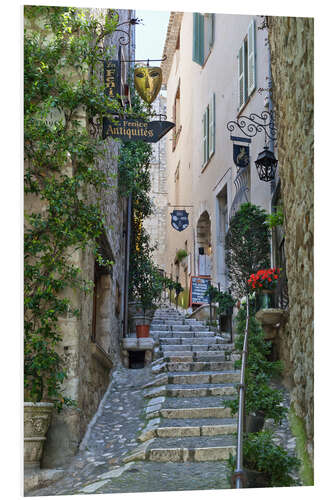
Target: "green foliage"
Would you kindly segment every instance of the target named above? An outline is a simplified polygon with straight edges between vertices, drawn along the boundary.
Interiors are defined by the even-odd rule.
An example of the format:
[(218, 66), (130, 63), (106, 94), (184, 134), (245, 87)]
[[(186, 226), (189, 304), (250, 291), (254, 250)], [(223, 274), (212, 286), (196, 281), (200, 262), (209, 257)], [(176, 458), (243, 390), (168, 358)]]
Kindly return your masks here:
[(186, 257), (187, 257), (188, 254), (186, 250), (184, 249), (179, 249), (176, 254), (176, 258), (179, 262)]
[(234, 306), (235, 302), (233, 298), (230, 293), (224, 291), (220, 291), (215, 286), (209, 285), (204, 295), (210, 297), (211, 302), (218, 303), (218, 309), (217, 311), (219, 315), (226, 314), (228, 313), (228, 310)]
[[(261, 472), (266, 474), (269, 482), (268, 486), (274, 487), (295, 486), (298, 484), (291, 475), (294, 470), (299, 467), (300, 462), (297, 458), (290, 455), (284, 449), (273, 442), (272, 433), (268, 431), (248, 434), (244, 437), (243, 446), (243, 455), (244, 467), (247, 469)], [(235, 457), (230, 456), (228, 462), (228, 468), (233, 474), (236, 464)]]
[[(24, 242), (25, 272), (24, 295), (25, 328), (24, 347), (24, 374), (25, 394), (33, 401), (52, 400), (60, 411), (63, 404), (75, 404), (63, 395), (62, 384), (67, 375), (62, 357), (58, 354), (57, 347), (62, 338), (58, 319), (79, 315), (80, 311), (74, 308), (66, 296), (66, 291), (70, 288), (89, 293), (93, 284), (82, 277), (81, 271), (70, 259), (74, 252), (91, 248), (100, 264), (110, 267), (112, 263), (102, 258), (98, 251), (98, 241), (103, 231), (104, 221), (99, 201), (103, 193), (112, 188), (113, 178), (97, 166), (105, 151), (103, 142), (94, 131), (99, 130), (103, 115), (110, 111), (119, 109), (118, 101), (106, 97), (100, 76), (101, 66), (99, 61), (101, 57), (100, 44), (105, 37), (113, 32), (117, 24), (117, 15), (113, 12), (102, 20), (91, 17), (88, 9), (60, 7), (25, 6), (25, 17), (29, 21), (24, 36), (24, 147), (25, 169), (24, 189), (28, 200), (36, 207), (25, 213), (26, 224)], [(90, 127), (90, 133), (78, 117), (85, 113)], [(43, 21), (43, 27), (35, 27)]]
[[(270, 387), (269, 382), (272, 377), (280, 375), (282, 371), (282, 363), (279, 361), (270, 362), (267, 358), (269, 354), (271, 344), (265, 341), (262, 329), (260, 325), (254, 317), (254, 304), (251, 300), (250, 309), (248, 345), (248, 351), (245, 378), (246, 387), (245, 408), (246, 415), (254, 414), (262, 414), (267, 418), (272, 418), (276, 423), (280, 422), (287, 412), (286, 408), (281, 405), (283, 397), (281, 391)], [(237, 335), (235, 341), (235, 348), (240, 354), (243, 349), (244, 335), (246, 319), (246, 309), (243, 304), (236, 317), (236, 323)], [(238, 412), (238, 405), (239, 403), (238, 398), (227, 402), (227, 404), (231, 409), (234, 414)], [(235, 361), (235, 368), (240, 369), (241, 365), (241, 360)]]
[(231, 291), (235, 297), (240, 298), (248, 292), (248, 280), (250, 275), (256, 273), (259, 269), (263, 269), (269, 267), (269, 254), (270, 250), (269, 233), (269, 229), (266, 222), (266, 212), (259, 207), (245, 202), (231, 219), (229, 229), (226, 238), (226, 263), (228, 270), (229, 279)]
[(274, 212), (266, 216), (266, 220), (270, 229), (271, 229), (279, 225), (283, 225), (284, 220), (283, 207), (281, 206), (276, 206)]
[(300, 475), (302, 482), (304, 486), (313, 486), (314, 482), (314, 475), (313, 466), (307, 451), (307, 437), (305, 425), (304, 420), (297, 416), (293, 407), (291, 407), (289, 415), (290, 426), (294, 436), (296, 437), (296, 441), (297, 453), (301, 463), (300, 471)]

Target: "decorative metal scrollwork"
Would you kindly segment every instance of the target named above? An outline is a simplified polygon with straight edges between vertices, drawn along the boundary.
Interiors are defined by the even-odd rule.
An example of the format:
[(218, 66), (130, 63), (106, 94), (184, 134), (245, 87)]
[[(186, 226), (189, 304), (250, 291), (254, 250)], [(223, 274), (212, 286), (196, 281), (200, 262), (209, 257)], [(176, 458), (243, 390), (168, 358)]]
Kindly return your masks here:
[(273, 112), (267, 111), (262, 111), (260, 115), (252, 113), (248, 116), (242, 115), (235, 121), (229, 121), (227, 124), (227, 129), (232, 133), (237, 127), (244, 134), (248, 137), (254, 137), (259, 132), (264, 132), (266, 141), (268, 139), (276, 142), (277, 138), (277, 130), (274, 123), (274, 117)]

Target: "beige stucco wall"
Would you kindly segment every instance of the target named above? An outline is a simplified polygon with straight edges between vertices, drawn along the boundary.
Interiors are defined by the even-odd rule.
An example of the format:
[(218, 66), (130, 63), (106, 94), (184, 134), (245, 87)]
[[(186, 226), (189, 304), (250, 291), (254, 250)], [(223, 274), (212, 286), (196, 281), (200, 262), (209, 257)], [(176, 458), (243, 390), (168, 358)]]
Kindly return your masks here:
[(313, 140), (313, 44), (314, 40), (313, 19), (299, 18), (274, 17), (269, 19), (269, 39), (272, 57), (273, 99), (277, 115), (279, 156), (279, 169), (281, 180), (281, 189), (285, 218), (285, 240), (290, 314), (285, 336), (282, 340), (281, 355), (287, 365), (291, 367), (290, 373), (293, 386), (291, 396), (297, 415), (304, 419), (308, 438), (308, 451), (313, 461), (313, 344), (314, 322), (313, 285), (313, 246), (314, 224), (313, 195), (313, 167), (314, 159)]
[[(167, 84), (167, 101), (168, 119), (172, 120), (174, 99), (180, 80), (180, 121), (182, 128), (176, 148), (172, 152), (172, 141), (167, 142), (168, 197), (170, 205), (194, 205), (186, 210), (190, 213), (190, 226), (182, 232), (175, 231), (168, 222), (167, 266), (170, 271), (177, 249), (185, 247), (185, 241), (191, 256), (191, 273), (196, 274), (198, 270), (196, 265), (198, 253), (197, 236), (197, 225), (200, 217), (204, 211), (208, 212), (211, 224), (211, 237), (212, 255), (211, 260), (212, 280), (216, 285), (219, 281), (223, 289), (226, 285), (222, 225), (219, 212), (218, 196), (222, 191), (227, 192), (228, 202), (228, 217), (235, 192), (234, 180), (236, 175), (236, 168), (233, 162), (231, 134), (227, 129), (228, 120), (236, 120), (238, 112), (238, 52), (253, 17), (215, 14), (215, 39), (212, 51), (202, 67), (192, 60), (192, 44), (193, 20), (192, 13), (184, 13), (180, 30), (180, 48), (173, 57)], [(266, 109), (267, 100), (264, 93), (258, 93), (257, 88), (267, 88), (268, 68), (268, 49), (266, 45), (267, 31), (256, 29), (256, 55), (257, 83), (256, 88), (241, 113), (248, 115), (253, 112), (259, 114)], [(270, 202), (271, 198), (270, 185), (259, 180), (254, 162), (265, 143), (264, 134), (258, 134), (252, 140), (250, 147), (251, 162), (250, 201), (270, 211)], [(213, 93), (215, 93), (216, 111), (215, 152), (202, 171), (202, 117)], [(256, 19), (256, 28), (261, 27), (262, 19), (259, 15)], [(179, 180), (175, 182), (175, 172), (179, 164)], [(245, 137), (239, 130), (235, 130), (232, 135)], [(171, 39), (172, 25), (168, 31)], [(184, 285), (183, 271), (181, 277)]]

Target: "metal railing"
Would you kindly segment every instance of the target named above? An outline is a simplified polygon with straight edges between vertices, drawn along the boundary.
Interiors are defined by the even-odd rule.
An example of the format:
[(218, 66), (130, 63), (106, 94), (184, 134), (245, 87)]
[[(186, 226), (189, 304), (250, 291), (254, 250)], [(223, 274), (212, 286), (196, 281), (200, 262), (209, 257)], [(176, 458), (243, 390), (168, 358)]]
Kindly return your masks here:
[(245, 425), (245, 375), (247, 355), (249, 323), (249, 296), (246, 294), (246, 322), (242, 354), (241, 373), (239, 388), (239, 405), (238, 412), (237, 435), (236, 462), (236, 468), (233, 477), (236, 489), (244, 488), (245, 478), (245, 474), (243, 468), (243, 437)]

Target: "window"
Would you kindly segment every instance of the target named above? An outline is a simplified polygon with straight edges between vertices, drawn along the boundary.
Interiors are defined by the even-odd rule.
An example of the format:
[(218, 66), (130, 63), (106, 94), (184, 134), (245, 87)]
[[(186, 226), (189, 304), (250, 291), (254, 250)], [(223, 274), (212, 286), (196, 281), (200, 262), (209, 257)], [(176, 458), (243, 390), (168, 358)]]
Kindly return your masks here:
[(205, 110), (202, 121), (203, 123), (203, 163), (202, 167), (204, 168), (215, 151), (215, 94), (213, 94), (208, 105)]
[(239, 95), (239, 111), (243, 108), (256, 87), (256, 63), (255, 46), (256, 42), (255, 37), (255, 21), (253, 20), (248, 28), (247, 36), (244, 39), (242, 45), (239, 50), (238, 57), (238, 73)]
[(202, 66), (210, 53), (214, 43), (215, 21), (215, 14), (209, 13), (203, 14), (197, 13), (193, 13), (193, 53), (192, 57), (193, 61), (201, 65)]

